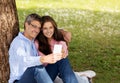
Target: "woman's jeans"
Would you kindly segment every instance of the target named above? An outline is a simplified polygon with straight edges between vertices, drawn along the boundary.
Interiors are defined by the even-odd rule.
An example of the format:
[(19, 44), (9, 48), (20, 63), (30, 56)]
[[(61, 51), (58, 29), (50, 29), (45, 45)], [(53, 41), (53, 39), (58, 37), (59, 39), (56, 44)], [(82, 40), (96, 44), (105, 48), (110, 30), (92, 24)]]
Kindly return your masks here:
[(26, 70), (20, 80), (15, 83), (53, 83), (53, 82), (46, 71), (45, 67), (41, 65), (39, 66), (31, 67)]
[(48, 73), (52, 80), (53, 82), (58, 74), (59, 76), (63, 81), (63, 83), (78, 83), (78, 81), (74, 73), (75, 72), (73, 72), (68, 59), (66, 58), (64, 59), (63, 59), (54, 64), (48, 64), (46, 67), (46, 69)]

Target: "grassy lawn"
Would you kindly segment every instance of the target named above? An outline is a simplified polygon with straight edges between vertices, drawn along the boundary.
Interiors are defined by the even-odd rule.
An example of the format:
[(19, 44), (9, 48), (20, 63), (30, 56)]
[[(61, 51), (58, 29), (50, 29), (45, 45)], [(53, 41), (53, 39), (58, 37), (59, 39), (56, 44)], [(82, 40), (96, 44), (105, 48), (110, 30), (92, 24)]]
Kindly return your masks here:
[(31, 13), (37, 13), (41, 15), (49, 15), (53, 17), (56, 21), (59, 27), (67, 30), (71, 32), (72, 34), (72, 40), (69, 45), (69, 58), (73, 68), (76, 71), (82, 71), (90, 69), (95, 71), (98, 75), (93, 79), (94, 83), (120, 83), (120, 1), (118, 0), (16, 0), (20, 25), (20, 30), (22, 31), (23, 30), (23, 26), (24, 20), (27, 15)]

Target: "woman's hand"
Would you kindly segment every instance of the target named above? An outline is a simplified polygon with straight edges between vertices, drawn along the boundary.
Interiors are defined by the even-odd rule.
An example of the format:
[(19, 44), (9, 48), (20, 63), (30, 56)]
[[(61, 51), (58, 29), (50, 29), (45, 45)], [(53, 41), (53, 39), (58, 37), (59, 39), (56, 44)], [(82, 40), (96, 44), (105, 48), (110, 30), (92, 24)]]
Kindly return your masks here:
[(66, 58), (67, 56), (64, 49), (62, 49), (62, 58)]

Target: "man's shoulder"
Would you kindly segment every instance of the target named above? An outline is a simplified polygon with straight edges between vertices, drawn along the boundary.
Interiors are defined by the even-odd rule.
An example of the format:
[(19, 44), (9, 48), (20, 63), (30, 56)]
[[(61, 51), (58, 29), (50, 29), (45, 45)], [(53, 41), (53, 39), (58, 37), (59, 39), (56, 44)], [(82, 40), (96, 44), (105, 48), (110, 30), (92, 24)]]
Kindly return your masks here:
[(17, 36), (13, 39), (12, 43), (17, 42), (18, 43), (22, 41), (24, 41), (18, 36)]
[(22, 33), (23, 32), (19, 32), (19, 34), (14, 38), (12, 42), (17, 42), (18, 43), (22, 42), (26, 42), (27, 40)]
[(18, 36), (16, 36), (11, 43), (11, 45), (18, 45), (18, 46), (22, 44), (27, 43), (27, 41), (22, 38)]

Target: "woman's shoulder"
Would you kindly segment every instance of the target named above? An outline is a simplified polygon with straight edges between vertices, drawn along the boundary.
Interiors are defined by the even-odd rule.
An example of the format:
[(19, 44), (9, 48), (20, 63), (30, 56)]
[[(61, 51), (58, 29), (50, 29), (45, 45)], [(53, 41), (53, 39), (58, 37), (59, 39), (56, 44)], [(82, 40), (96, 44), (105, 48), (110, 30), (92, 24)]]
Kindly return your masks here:
[(67, 43), (64, 41), (59, 41), (59, 43)]
[(66, 45), (66, 42), (64, 41), (59, 41), (59, 44)]
[(55, 44), (60, 44), (65, 45), (66, 43), (67, 42), (60, 40), (62, 41), (57, 41), (53, 39), (52, 38), (52, 43)]

